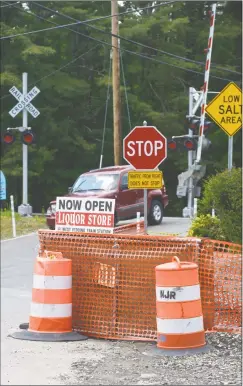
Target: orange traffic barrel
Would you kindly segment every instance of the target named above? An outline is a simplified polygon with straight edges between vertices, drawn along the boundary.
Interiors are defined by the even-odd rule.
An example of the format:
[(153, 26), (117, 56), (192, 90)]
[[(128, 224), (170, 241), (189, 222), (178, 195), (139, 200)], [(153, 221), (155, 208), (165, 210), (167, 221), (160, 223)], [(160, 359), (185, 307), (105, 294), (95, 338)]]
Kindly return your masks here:
[(161, 349), (171, 349), (175, 350), (199, 348), (205, 345), (205, 334), (203, 320), (198, 271), (198, 265), (192, 262), (180, 262), (179, 257), (173, 257), (171, 262), (160, 265), (155, 268), (156, 274), (156, 300), (157, 322), (157, 347)]
[(29, 324), (19, 327), (27, 331), (16, 332), (14, 338), (33, 340), (63, 341), (64, 340), (81, 340), (87, 338), (72, 331), (72, 261), (63, 257), (61, 252), (55, 252), (45, 251), (45, 256), (36, 258), (34, 268), (32, 296), (32, 300), (30, 309)]

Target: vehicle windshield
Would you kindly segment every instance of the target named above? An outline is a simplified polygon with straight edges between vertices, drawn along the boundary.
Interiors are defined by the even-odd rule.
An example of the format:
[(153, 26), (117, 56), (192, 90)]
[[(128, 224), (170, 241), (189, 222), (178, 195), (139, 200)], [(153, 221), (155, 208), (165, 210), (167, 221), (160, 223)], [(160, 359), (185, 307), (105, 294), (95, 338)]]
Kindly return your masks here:
[(119, 175), (120, 174), (89, 174), (91, 175), (86, 175), (80, 176), (74, 184), (72, 188), (72, 192), (78, 192), (95, 190), (99, 190), (110, 191), (116, 189), (118, 185)]

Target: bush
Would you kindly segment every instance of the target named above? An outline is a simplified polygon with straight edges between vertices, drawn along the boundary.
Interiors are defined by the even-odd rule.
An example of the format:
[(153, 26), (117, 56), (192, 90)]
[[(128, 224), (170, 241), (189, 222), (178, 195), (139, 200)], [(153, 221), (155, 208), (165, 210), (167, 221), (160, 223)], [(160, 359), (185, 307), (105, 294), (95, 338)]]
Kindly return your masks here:
[(193, 220), (192, 224), (188, 232), (188, 236), (203, 237), (208, 237), (212, 239), (219, 240), (225, 240), (225, 236), (222, 231), (221, 226), (220, 220), (216, 217), (210, 217), (212, 216), (208, 214), (206, 215), (201, 215), (197, 217)]
[(203, 198), (199, 203), (199, 215), (204, 214), (205, 215), (211, 213), (212, 208), (214, 208), (217, 216), (220, 221), (220, 225), (222, 232), (225, 236), (225, 240), (237, 243), (242, 243), (242, 168), (235, 168), (230, 171), (227, 170), (209, 178), (206, 182), (204, 186)]

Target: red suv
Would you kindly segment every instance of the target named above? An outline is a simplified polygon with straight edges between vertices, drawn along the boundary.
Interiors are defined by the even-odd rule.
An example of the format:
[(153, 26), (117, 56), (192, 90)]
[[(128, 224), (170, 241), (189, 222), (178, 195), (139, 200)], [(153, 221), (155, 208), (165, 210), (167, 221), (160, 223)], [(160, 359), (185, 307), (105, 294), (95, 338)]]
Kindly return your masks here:
[[(131, 166), (127, 165), (123, 166), (115, 166), (92, 170), (79, 176), (72, 188), (69, 188), (69, 193), (65, 196), (78, 197), (89, 197), (112, 198), (116, 199), (115, 214), (115, 223), (121, 220), (131, 219), (136, 217), (136, 213), (139, 212), (143, 215), (144, 209), (143, 204), (144, 202), (142, 189), (128, 189), (128, 171), (134, 170)], [(162, 189), (148, 190), (148, 221), (149, 225), (157, 225), (161, 223), (163, 218), (164, 209), (168, 204), (168, 197), (165, 186)], [(47, 211), (46, 216), (47, 225), (51, 229), (55, 229), (55, 216), (56, 202), (52, 201)]]

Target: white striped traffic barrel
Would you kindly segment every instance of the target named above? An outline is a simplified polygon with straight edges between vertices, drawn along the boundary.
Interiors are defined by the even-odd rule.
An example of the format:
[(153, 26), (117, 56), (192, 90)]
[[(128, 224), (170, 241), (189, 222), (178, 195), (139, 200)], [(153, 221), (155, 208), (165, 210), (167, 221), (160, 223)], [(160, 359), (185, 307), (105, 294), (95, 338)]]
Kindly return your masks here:
[(31, 307), (29, 321), (29, 331), (43, 333), (66, 333), (72, 331), (72, 261), (62, 257), (61, 253), (55, 253), (54, 258), (37, 257), (34, 268), (33, 286)]
[(185, 349), (201, 347), (205, 345), (205, 334), (203, 322), (202, 308), (200, 294), (200, 289), (198, 271), (198, 265), (192, 262), (180, 262), (179, 257), (173, 257), (172, 262), (160, 265), (155, 268), (156, 274), (156, 299), (157, 321), (157, 347), (164, 349)]

